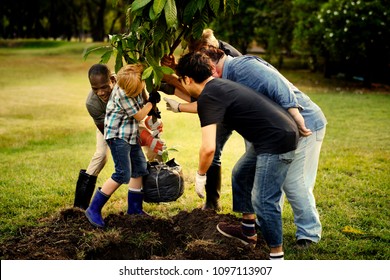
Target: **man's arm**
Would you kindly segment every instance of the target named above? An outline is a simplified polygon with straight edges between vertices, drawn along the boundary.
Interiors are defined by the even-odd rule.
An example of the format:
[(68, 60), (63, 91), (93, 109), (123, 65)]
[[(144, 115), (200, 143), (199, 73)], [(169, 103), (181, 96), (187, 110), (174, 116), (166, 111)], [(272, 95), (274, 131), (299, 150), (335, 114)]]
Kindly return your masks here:
[(216, 147), (216, 124), (212, 124), (204, 127), (202, 127), (202, 142), (201, 147), (199, 151), (199, 163), (198, 170), (195, 176), (195, 190), (200, 198), (204, 198), (205, 188), (207, 177), (206, 173), (212, 162)]
[(174, 95), (188, 102), (190, 102), (191, 98), (190, 95), (179, 81), (176, 75), (172, 74), (173, 75), (169, 75), (165, 74), (163, 80), (164, 81), (168, 84), (175, 87), (175, 90)]
[(180, 103), (179, 108), (181, 112), (193, 113), (197, 113), (197, 102), (195, 101), (196, 102), (186, 103)]
[(86, 103), (86, 108), (89, 114), (93, 120), (97, 128), (104, 136), (104, 129), (105, 111), (105, 107), (104, 109), (100, 106), (97, 104), (93, 102), (88, 102), (88, 99)]
[(191, 102), (191, 98), (189, 94), (185, 91), (186, 92), (182, 92), (180, 89), (176, 88), (175, 89), (174, 95), (185, 101), (190, 102)]
[(198, 173), (201, 174), (206, 174), (206, 173), (212, 162), (214, 155), (216, 147), (216, 134), (217, 126), (216, 124), (212, 124), (201, 128), (203, 129), (202, 130), (202, 141), (201, 146), (199, 152), (199, 158)]
[(312, 133), (310, 129), (306, 128), (304, 119), (300, 112), (298, 108), (289, 108), (288, 111), (296, 123), (297, 124), (300, 135), (304, 137), (310, 136)]

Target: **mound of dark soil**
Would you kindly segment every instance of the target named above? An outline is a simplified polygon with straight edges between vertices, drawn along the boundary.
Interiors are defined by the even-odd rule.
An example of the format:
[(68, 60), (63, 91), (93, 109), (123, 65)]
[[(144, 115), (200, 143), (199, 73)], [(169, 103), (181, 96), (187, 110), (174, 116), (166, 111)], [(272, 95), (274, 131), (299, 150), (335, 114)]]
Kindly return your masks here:
[(169, 219), (163, 219), (151, 217), (143, 217), (136, 215), (126, 215), (122, 213), (118, 215), (110, 215), (105, 219), (106, 229), (95, 229), (87, 220), (83, 211), (77, 208), (69, 208), (60, 212), (57, 216), (44, 220), (41, 226), (20, 229), (18, 235), (5, 241), (0, 244), (0, 259), (25, 260), (31, 259), (40, 260), (58, 259), (62, 260), (73, 259), (99, 260), (106, 259), (114, 260), (137, 259), (148, 259), (185, 260), (194, 259), (213, 260), (246, 259), (267, 259), (267, 247), (259, 235), (258, 243), (255, 249), (246, 248), (243, 244), (236, 240), (225, 237), (216, 230), (216, 226), (221, 220), (238, 224), (239, 220), (232, 215), (220, 215), (212, 211), (203, 211), (197, 208), (191, 212), (181, 212)]

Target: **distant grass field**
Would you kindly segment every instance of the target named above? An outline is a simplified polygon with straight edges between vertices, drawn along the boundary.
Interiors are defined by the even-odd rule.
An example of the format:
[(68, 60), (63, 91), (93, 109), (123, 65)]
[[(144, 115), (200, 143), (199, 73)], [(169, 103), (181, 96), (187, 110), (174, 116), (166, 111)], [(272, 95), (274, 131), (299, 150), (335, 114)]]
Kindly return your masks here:
[[(98, 55), (91, 55), (85, 62), (82, 58), (83, 50), (92, 44), (37, 41), (0, 41), (0, 97), (1, 101), (0, 112), (0, 240), (15, 234), (20, 226), (38, 225), (38, 219), (50, 216), (62, 209), (73, 206), (74, 191), (79, 169), (87, 167), (95, 147), (95, 127), (85, 108), (84, 102), (89, 90), (87, 72), (90, 66), (99, 61)], [(312, 74), (306, 71), (289, 71), (281, 71), (294, 83), (311, 97), (323, 110), (329, 122), (321, 156), (315, 193), (323, 227), (323, 237), (321, 242), (307, 250), (299, 251), (295, 249), (295, 229), (291, 207), (286, 202), (283, 215), (286, 259), (334, 259), (369, 260), (390, 258), (390, 206), (389, 202), (390, 184), (390, 91), (384, 87), (369, 90), (338, 80), (324, 80), (320, 74)], [(153, 215), (161, 217), (173, 216), (182, 210), (190, 211), (203, 204), (193, 190), (194, 176), (197, 167), (200, 138), (199, 120), (196, 115), (176, 114), (165, 110), (165, 104), (159, 103), (164, 125), (163, 137), (169, 147), (175, 147), (180, 151), (171, 153), (183, 167), (186, 183), (186, 193), (176, 202), (156, 205), (145, 203), (145, 209)], [(243, 140), (235, 133), (228, 142), (223, 155), (223, 186), (222, 195), (223, 213), (231, 213), (231, 195), (230, 172), (236, 161), (244, 151)], [(127, 206), (126, 187), (122, 186), (114, 195), (103, 211), (103, 216), (125, 210)], [(98, 179), (98, 184), (102, 184), (112, 173), (113, 165), (110, 159)]]

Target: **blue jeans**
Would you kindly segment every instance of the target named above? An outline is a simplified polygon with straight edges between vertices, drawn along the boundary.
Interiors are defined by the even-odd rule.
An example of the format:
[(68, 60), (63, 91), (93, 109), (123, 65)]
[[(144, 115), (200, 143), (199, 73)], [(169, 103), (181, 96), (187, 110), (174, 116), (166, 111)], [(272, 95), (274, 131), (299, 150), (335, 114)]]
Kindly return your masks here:
[(217, 123), (216, 142), (216, 147), (213, 160), (212, 163), (213, 166), (221, 166), (221, 157), (224, 146), (232, 134), (232, 130), (227, 127), (226, 125), (219, 123), (218, 125)]
[[(302, 239), (308, 239), (314, 242), (318, 242), (321, 238), (322, 228), (317, 209), (313, 191), (316, 179), (321, 147), (326, 129), (325, 127), (319, 130), (314, 131), (312, 135), (308, 137), (301, 137), (299, 140), (294, 159), (288, 171), (286, 180), (284, 184), (283, 189), (294, 213), (294, 223), (296, 224), (297, 228), (296, 236), (297, 240)], [(281, 207), (283, 204), (283, 198), (281, 201)]]
[(149, 173), (147, 169), (147, 163), (140, 144), (132, 145), (122, 139), (118, 138), (106, 139), (111, 151), (115, 166), (115, 171), (111, 177), (113, 180), (119, 184), (124, 184), (129, 182), (131, 177), (136, 178), (147, 175)]
[(281, 198), (283, 184), (285, 180), (290, 165), (294, 157), (294, 151), (289, 152), (282, 154), (256, 154), (253, 145), (247, 145), (247, 149), (245, 153), (239, 160), (234, 167), (232, 173), (233, 203), (233, 210), (242, 213), (255, 213), (263, 235), (267, 243), (271, 247), (277, 247), (282, 245), (283, 241), (283, 235), (281, 209), (279, 202)]

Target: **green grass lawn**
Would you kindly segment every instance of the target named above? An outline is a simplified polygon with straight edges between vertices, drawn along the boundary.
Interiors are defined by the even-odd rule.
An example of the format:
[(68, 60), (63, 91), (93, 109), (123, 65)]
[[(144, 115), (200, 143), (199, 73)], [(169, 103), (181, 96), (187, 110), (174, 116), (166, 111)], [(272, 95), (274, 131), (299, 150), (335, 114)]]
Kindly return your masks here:
[[(50, 216), (65, 208), (73, 206), (74, 191), (79, 169), (87, 167), (95, 147), (95, 127), (85, 108), (84, 102), (89, 90), (87, 72), (90, 66), (99, 61), (98, 55), (91, 55), (85, 62), (82, 58), (83, 50), (92, 45), (85, 43), (10, 45), (0, 44), (0, 96), (2, 103), (0, 110), (0, 228), (1, 240), (16, 233), (19, 227), (37, 225), (38, 219)], [(323, 227), (323, 237), (320, 243), (307, 250), (299, 251), (295, 250), (295, 228), (290, 206), (286, 202), (283, 215), (286, 259), (350, 259), (355, 260), (390, 259), (390, 205), (389, 201), (390, 183), (390, 92), (381, 87), (374, 90), (365, 90), (339, 80), (324, 80), (320, 74), (312, 74), (306, 71), (282, 71), (293, 82), (308, 94), (323, 110), (329, 122), (321, 156), (315, 193)], [(174, 203), (155, 205), (145, 203), (145, 209), (153, 215), (160, 217), (172, 216), (183, 210), (189, 211), (202, 205), (202, 201), (196, 196), (193, 186), (198, 160), (198, 150), (200, 143), (200, 132), (199, 121), (196, 115), (176, 114), (165, 110), (165, 104), (159, 103), (164, 125), (164, 138), (169, 147), (176, 147), (180, 151), (171, 153), (183, 167), (186, 184), (185, 194)], [(223, 186), (222, 195), (223, 213), (231, 213), (231, 196), (230, 171), (244, 150), (243, 140), (235, 133), (228, 142), (223, 155)], [(104, 209), (104, 215), (121, 211), (127, 208), (126, 189), (123, 185), (115, 194)], [(113, 165), (110, 159), (98, 179), (98, 184), (102, 184), (112, 173)]]

